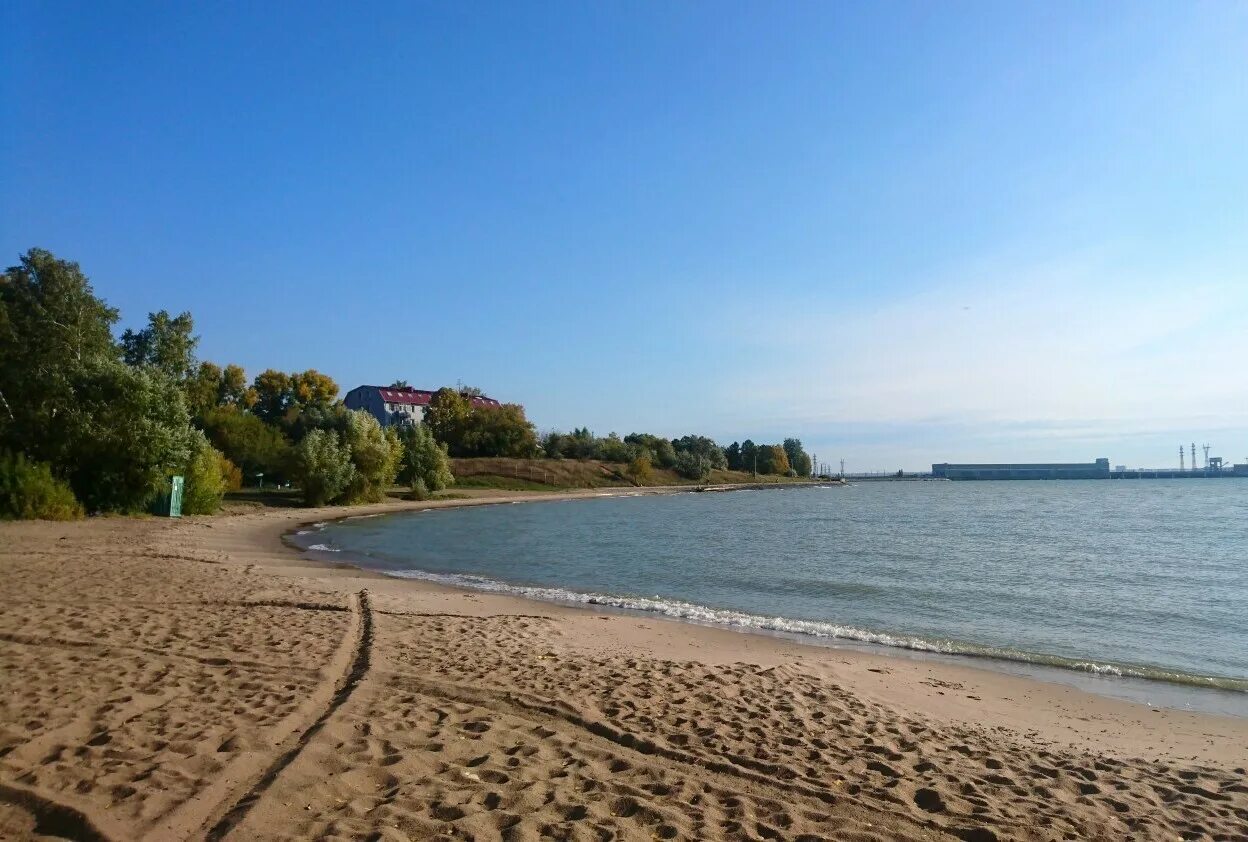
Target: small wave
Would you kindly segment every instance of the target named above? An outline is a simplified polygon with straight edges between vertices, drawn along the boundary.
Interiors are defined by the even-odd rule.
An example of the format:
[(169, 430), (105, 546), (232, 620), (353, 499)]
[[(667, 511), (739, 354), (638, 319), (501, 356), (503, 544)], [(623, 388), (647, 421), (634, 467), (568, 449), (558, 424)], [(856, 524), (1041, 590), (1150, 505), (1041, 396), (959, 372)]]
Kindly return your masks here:
[(659, 597), (633, 597), (579, 592), (560, 588), (514, 585), (486, 577), (467, 574), (446, 574), (410, 570), (406, 571), (385, 571), (388, 575), (547, 601), (598, 606), (651, 613), (696, 623), (751, 630), (779, 632), (822, 639), (836, 639), (929, 653), (994, 659), (1078, 671), (1102, 676), (1137, 678), (1191, 686), (1248, 693), (1248, 679), (1195, 675), (1149, 667), (1087, 661), (997, 647), (985, 646), (944, 639), (934, 639), (875, 631), (837, 623), (758, 615)]
[(323, 544), (314, 544), (307, 547), (308, 550), (326, 552), (340, 552), (340, 549)]

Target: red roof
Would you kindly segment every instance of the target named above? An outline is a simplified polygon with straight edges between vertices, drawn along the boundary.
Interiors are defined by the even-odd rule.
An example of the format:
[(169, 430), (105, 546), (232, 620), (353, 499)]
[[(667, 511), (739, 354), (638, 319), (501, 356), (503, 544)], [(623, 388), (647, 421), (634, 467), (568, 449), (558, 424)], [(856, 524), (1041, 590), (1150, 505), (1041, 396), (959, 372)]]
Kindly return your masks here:
[[(383, 400), (390, 403), (419, 406), (426, 406), (430, 404), (435, 392), (427, 390), (420, 390), (409, 387), (392, 388), (388, 387), (372, 387), (378, 389)], [(474, 396), (471, 400), (472, 405), (479, 407), (496, 407), (500, 405), (499, 401), (488, 397), (480, 396)]]

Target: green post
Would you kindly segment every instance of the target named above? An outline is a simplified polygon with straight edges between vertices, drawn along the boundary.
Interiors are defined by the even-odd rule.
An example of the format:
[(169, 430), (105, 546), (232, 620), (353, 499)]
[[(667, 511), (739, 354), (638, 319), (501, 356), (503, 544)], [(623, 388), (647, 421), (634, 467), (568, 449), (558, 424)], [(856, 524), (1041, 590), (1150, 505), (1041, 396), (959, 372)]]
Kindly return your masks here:
[(176, 474), (172, 479), (168, 510), (168, 516), (174, 518), (181, 517), (183, 491), (184, 487), (184, 477)]

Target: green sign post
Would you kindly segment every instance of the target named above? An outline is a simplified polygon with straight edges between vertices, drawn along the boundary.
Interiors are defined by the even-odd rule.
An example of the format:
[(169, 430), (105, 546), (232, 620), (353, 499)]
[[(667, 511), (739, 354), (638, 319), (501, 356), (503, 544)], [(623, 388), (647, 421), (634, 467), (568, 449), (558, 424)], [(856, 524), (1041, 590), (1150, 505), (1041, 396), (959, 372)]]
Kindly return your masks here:
[(184, 477), (176, 474), (172, 478), (167, 510), (167, 516), (175, 518), (181, 517), (182, 509), (182, 502), (184, 487)]

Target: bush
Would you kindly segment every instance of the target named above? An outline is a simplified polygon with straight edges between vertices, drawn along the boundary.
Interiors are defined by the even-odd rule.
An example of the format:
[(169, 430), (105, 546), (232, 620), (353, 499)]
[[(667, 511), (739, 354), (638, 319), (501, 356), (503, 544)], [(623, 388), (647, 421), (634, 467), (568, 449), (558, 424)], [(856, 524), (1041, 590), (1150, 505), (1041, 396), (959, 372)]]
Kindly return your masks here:
[(224, 469), (224, 464), (230, 464), (209, 442), (206, 435), (196, 430), (192, 442), (192, 452), (185, 471), (185, 484), (182, 503), (182, 512), (189, 515), (214, 514), (219, 510), (228, 482)]
[(631, 462), (628, 469), (629, 476), (636, 485), (645, 485), (651, 481), (653, 475), (651, 459), (647, 454), (642, 454), (635, 457)]
[(208, 411), (203, 420), (205, 431), (213, 445), (254, 482), (256, 474), (263, 474), (268, 482), (277, 482), (284, 478), (284, 472), (289, 460), (289, 443), (278, 428), (265, 424), (258, 416), (242, 411), (234, 406), (224, 406)]
[(712, 469), (712, 464), (710, 459), (703, 455), (688, 451), (678, 452), (673, 468), (680, 476), (697, 481), (703, 481), (707, 479)]
[(412, 490), (411, 498), (418, 501), (424, 501), (429, 499), (431, 495), (429, 490), (422, 478), (417, 477), (411, 484)]
[(292, 461), (292, 474), (302, 493), (306, 504), (312, 506), (324, 505), (340, 497), (354, 477), (356, 467), (352, 464), (350, 450), (341, 443), (336, 432), (314, 429), (308, 433), (294, 450)]
[(397, 431), (393, 428), (383, 429), (375, 417), (366, 411), (357, 410), (347, 412), (346, 427), (342, 442), (355, 469), (347, 484), (345, 502), (350, 504), (379, 502), (385, 498), (386, 492), (394, 483), (403, 457), (403, 447)]
[(0, 518), (17, 519), (69, 520), (81, 517), (84, 511), (69, 486), (53, 476), (47, 464), (27, 461), (22, 454), (0, 454)]
[(222, 475), (225, 481), (225, 487), (226, 491), (238, 491), (242, 486), (243, 478), (241, 469), (225, 456), (220, 457)]
[(403, 446), (403, 468), (399, 476), (415, 490), (418, 481), (424, 484), (426, 492), (443, 490), (454, 483), (454, 476), (451, 470), (446, 445), (436, 441), (428, 427), (422, 423), (404, 429), (400, 436)]

